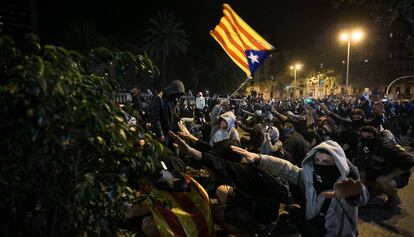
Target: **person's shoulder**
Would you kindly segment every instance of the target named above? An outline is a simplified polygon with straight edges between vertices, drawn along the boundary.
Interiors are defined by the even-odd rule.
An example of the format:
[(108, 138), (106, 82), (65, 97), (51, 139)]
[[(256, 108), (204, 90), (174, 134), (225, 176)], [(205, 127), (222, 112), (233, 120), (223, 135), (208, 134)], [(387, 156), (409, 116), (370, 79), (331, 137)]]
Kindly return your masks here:
[(390, 155), (397, 153), (405, 153), (406, 151), (406, 149), (402, 146), (398, 144), (388, 145), (390, 144), (381, 144), (381, 149), (380, 153), (384, 154), (385, 155), (389, 154)]

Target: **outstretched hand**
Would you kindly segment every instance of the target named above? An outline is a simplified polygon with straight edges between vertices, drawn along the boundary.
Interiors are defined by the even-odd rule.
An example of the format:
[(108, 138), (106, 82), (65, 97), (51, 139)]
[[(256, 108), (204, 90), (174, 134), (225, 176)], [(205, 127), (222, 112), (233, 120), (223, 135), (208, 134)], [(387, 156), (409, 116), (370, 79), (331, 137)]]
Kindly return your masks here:
[(320, 104), (322, 110), (325, 112), (329, 112), (329, 110), (327, 106), (323, 103), (321, 103), (321, 106)]
[(239, 154), (245, 158), (249, 163), (253, 163), (255, 160), (260, 158), (259, 154), (253, 153), (239, 147), (235, 146), (232, 145), (231, 147), (232, 151)]
[(179, 150), (186, 154), (189, 154), (190, 152), (190, 146), (182, 139), (171, 131), (169, 131), (169, 134), (170, 136), (178, 146)]
[(194, 142), (196, 142), (198, 139), (190, 133), (185, 124), (180, 121), (179, 123), (178, 121), (178, 127), (180, 131), (178, 134), (181, 138), (187, 141)]
[(322, 192), (322, 195), (326, 198), (331, 198), (335, 197), (344, 198), (360, 195), (362, 192), (363, 188), (362, 184), (360, 180), (346, 179), (348, 180), (339, 181), (335, 184), (334, 189), (334, 191), (328, 192), (330, 191), (324, 192)]

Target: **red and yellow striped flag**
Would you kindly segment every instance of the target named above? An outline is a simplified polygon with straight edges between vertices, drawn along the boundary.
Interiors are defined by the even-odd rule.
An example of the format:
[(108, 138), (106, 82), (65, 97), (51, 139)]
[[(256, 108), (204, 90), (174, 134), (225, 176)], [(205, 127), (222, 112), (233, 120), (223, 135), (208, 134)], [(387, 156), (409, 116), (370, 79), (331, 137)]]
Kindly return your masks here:
[(210, 33), (214, 39), (218, 42), (232, 60), (249, 76), (251, 76), (257, 68), (264, 60), (269, 50), (275, 49), (271, 44), (270, 44), (257, 33), (241, 18), (235, 12), (228, 4), (223, 4), (223, 11), (224, 15), (221, 19), (220, 22)]
[(162, 200), (163, 203), (168, 203), (168, 205), (164, 206), (158, 201), (153, 205), (148, 205), (153, 215), (153, 218), (159, 232), (162, 237), (214, 237), (215, 235), (210, 203), (208, 195), (204, 188), (189, 175), (183, 175), (190, 188), (188, 192), (177, 192), (159, 191), (157, 199)]

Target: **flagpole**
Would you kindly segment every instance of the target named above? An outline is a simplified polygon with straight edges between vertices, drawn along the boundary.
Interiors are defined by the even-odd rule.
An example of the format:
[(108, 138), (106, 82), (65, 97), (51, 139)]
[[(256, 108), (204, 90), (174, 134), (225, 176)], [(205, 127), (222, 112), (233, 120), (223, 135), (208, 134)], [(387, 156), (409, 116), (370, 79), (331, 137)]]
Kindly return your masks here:
[(231, 100), (229, 99), (234, 96), (238, 91), (244, 87), (247, 83), (249, 81), (252, 79), (252, 76), (248, 76), (244, 82), (229, 96), (228, 95), (227, 100)]

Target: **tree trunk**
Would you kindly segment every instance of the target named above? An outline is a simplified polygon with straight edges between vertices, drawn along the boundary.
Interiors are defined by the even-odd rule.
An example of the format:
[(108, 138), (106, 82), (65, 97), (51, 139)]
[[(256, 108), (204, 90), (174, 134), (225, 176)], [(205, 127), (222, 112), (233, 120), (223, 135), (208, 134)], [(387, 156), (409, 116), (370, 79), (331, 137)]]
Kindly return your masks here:
[(166, 85), (166, 76), (167, 72), (166, 69), (167, 71), (166, 64), (166, 55), (167, 54), (163, 53), (162, 64), (162, 69), (163, 67), (162, 71), (163, 75), (162, 76), (162, 87), (163, 89)]

